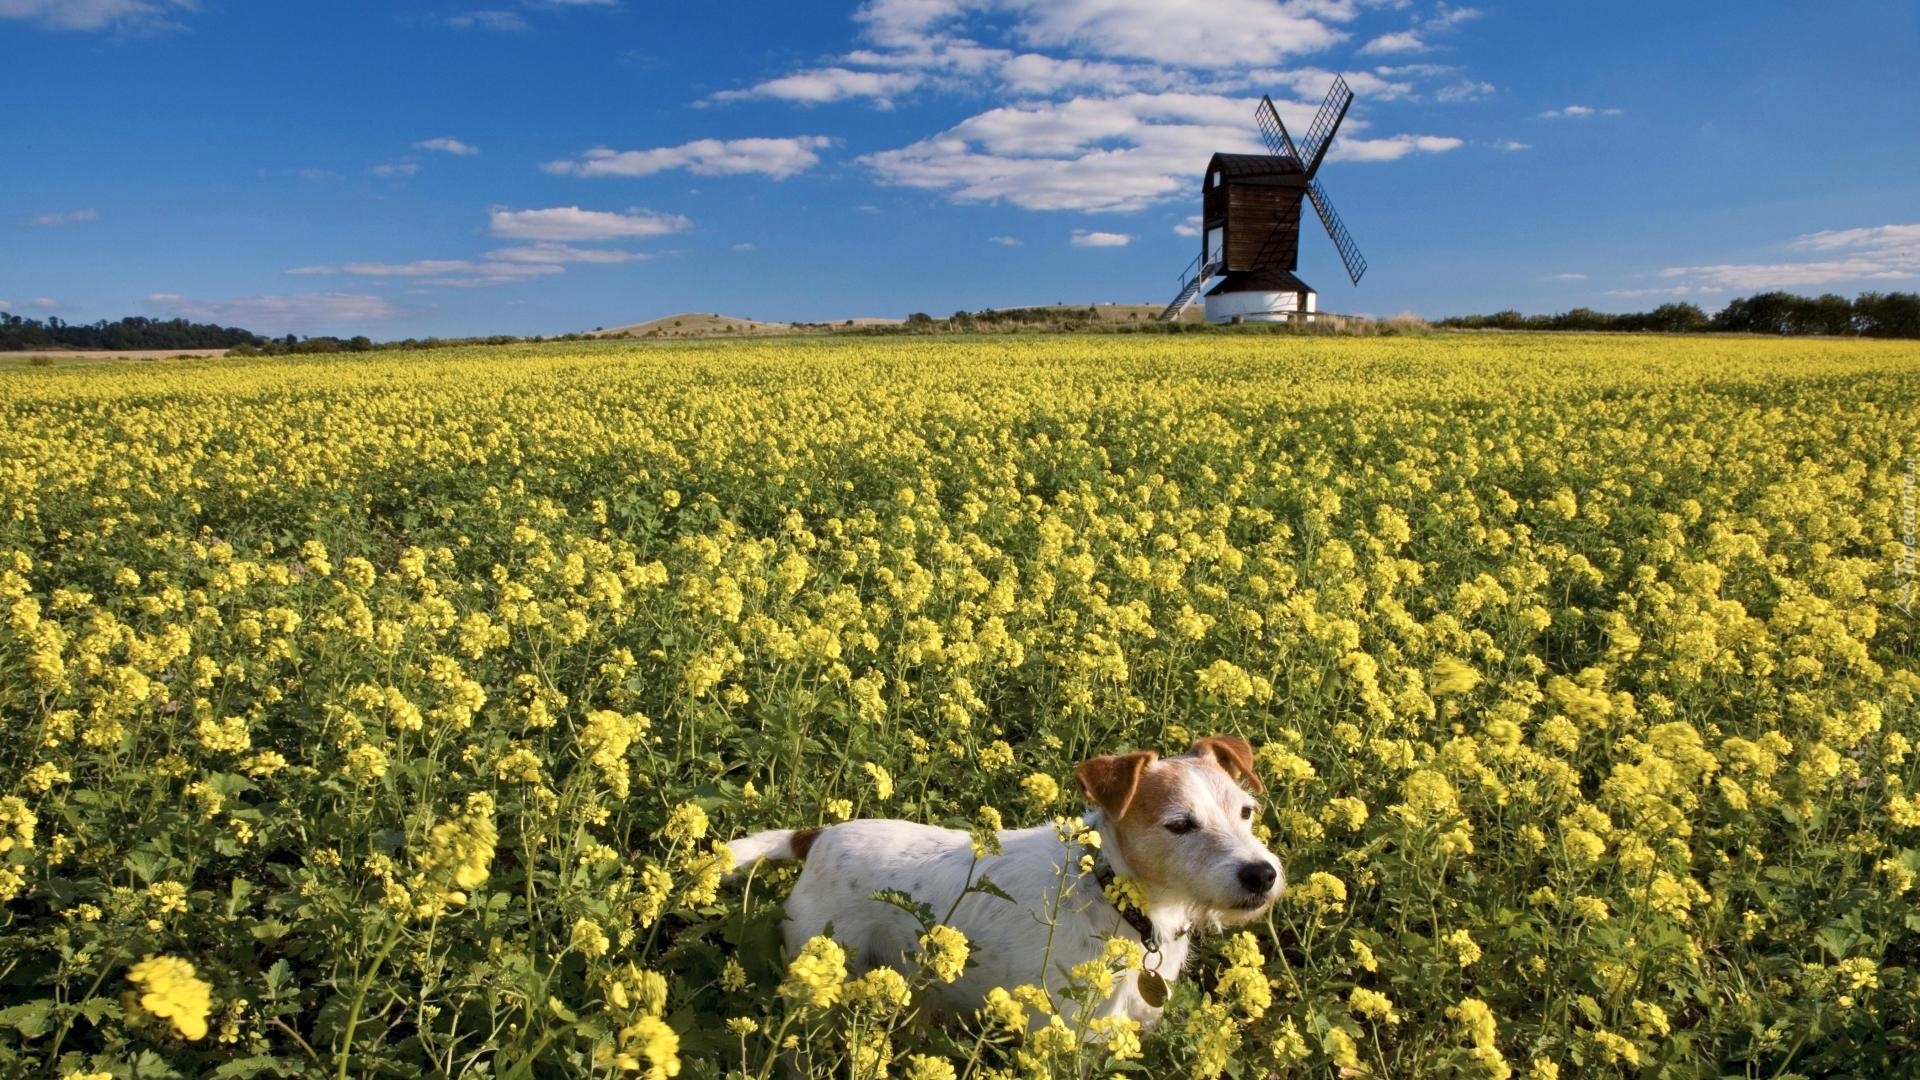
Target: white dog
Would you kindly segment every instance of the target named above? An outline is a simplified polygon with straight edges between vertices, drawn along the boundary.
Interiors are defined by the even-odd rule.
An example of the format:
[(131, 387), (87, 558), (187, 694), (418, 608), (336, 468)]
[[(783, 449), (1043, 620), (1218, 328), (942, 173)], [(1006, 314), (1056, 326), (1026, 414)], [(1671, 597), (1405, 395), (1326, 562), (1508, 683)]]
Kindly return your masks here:
[[(1249, 921), (1264, 912), (1285, 889), (1281, 863), (1251, 833), (1256, 804), (1242, 783), (1260, 792), (1249, 743), (1231, 735), (1198, 739), (1184, 756), (1162, 759), (1152, 751), (1096, 757), (1077, 767), (1076, 778), (1089, 806), (1086, 821), (1100, 836), (1094, 872), (1082, 872), (1081, 845), (1064, 841), (1053, 825), (998, 833), (1002, 852), (976, 860), (968, 832), (896, 820), (856, 820), (823, 828), (758, 832), (730, 843), (738, 868), (750, 868), (760, 859), (800, 859), (806, 864), (786, 904), (785, 937), (790, 954), (830, 926), (855, 972), (883, 964), (912, 971), (920, 928), (909, 913), (872, 897), (884, 889), (905, 893), (966, 934), (973, 960), (957, 983), (933, 986), (929, 1012), (957, 1015), (977, 1007), (991, 988), (1043, 984), (1062, 1005), (1071, 967), (1102, 955), (1106, 939), (1119, 934), (1141, 941), (1147, 955), (1141, 971), (1123, 974), (1093, 1016), (1126, 1015), (1150, 1027), (1159, 1019), (1167, 987), (1184, 966), (1194, 928)], [(1146, 911), (1121, 913), (1101, 888), (1113, 873), (1130, 877), (1144, 888)], [(963, 891), (984, 876), (1014, 900)]]

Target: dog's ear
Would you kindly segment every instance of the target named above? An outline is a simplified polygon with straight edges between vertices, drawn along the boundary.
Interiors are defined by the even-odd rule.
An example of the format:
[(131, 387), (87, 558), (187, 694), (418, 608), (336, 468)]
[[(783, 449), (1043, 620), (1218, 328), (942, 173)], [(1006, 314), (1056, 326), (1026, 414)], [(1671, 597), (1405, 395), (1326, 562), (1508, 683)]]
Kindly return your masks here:
[(1154, 751), (1137, 751), (1123, 755), (1103, 755), (1084, 762), (1076, 770), (1075, 777), (1086, 800), (1104, 813), (1109, 821), (1117, 821), (1124, 816), (1136, 793), (1144, 770), (1159, 757)]
[(1189, 748), (1189, 755), (1202, 758), (1212, 757), (1231, 776), (1244, 782), (1256, 793), (1264, 791), (1264, 786), (1254, 772), (1254, 760), (1251, 746), (1247, 740), (1238, 736), (1215, 735), (1197, 739)]

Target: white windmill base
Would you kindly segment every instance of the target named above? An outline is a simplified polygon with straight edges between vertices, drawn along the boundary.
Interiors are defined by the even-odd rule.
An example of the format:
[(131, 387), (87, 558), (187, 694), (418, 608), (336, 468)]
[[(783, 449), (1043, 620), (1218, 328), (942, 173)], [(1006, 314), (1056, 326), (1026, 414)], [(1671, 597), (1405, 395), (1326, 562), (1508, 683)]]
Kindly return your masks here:
[(1257, 290), (1218, 292), (1205, 296), (1205, 318), (1208, 323), (1314, 321), (1317, 308), (1317, 293), (1309, 289), (1271, 291)]

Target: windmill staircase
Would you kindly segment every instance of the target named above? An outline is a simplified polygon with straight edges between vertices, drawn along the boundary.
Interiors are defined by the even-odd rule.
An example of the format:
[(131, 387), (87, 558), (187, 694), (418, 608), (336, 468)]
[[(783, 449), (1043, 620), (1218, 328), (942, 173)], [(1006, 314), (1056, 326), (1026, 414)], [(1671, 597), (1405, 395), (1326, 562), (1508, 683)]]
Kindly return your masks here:
[(1177, 295), (1158, 316), (1158, 321), (1166, 322), (1178, 319), (1208, 281), (1218, 272), (1220, 265), (1218, 261), (1201, 264), (1202, 256), (1196, 256), (1181, 275), (1182, 285)]

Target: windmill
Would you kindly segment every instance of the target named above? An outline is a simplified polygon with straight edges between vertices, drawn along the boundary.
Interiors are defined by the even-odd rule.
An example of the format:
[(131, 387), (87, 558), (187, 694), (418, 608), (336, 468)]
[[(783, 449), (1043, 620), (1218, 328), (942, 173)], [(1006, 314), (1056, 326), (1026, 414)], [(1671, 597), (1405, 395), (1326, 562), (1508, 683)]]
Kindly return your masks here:
[(1214, 154), (1203, 180), (1202, 251), (1182, 275), (1179, 293), (1160, 315), (1161, 320), (1177, 319), (1213, 278), (1222, 279), (1204, 298), (1208, 322), (1310, 320), (1316, 308), (1316, 293), (1296, 276), (1302, 199), (1310, 201), (1338, 251), (1354, 285), (1368, 267), (1315, 175), (1354, 97), (1344, 79), (1337, 76), (1299, 147), (1293, 142), (1270, 98), (1264, 94), (1255, 116), (1268, 155)]

